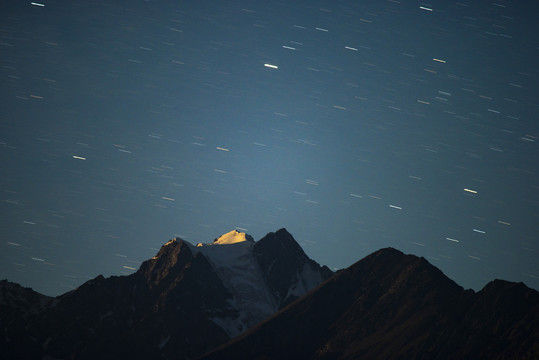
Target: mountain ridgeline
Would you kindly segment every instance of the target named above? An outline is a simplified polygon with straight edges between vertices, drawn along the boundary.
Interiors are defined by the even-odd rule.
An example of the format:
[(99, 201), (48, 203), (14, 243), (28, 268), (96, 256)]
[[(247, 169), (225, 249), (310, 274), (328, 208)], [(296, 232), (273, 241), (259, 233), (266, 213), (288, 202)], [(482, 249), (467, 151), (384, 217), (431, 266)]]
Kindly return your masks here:
[(0, 281), (0, 355), (4, 358), (92, 359), (97, 358), (194, 359), (529, 359), (539, 359), (539, 293), (523, 284), (497, 280), (488, 284), (480, 291), (465, 290), (424, 259), (389, 248), (379, 250), (336, 274), (308, 258), (296, 241), (284, 228), (255, 242), (248, 234), (232, 231), (216, 239), (213, 243), (193, 245), (180, 239), (174, 239), (163, 245), (155, 257), (144, 262), (136, 273), (128, 276), (98, 277), (63, 295), (51, 298), (7, 281)]

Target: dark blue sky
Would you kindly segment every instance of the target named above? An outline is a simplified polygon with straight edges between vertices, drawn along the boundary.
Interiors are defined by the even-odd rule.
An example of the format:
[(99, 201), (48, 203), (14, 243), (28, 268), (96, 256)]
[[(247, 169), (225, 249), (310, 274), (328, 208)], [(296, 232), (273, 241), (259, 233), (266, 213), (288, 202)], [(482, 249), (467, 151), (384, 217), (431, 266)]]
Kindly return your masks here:
[(0, 105), (1, 203), (0, 276), (47, 294), (61, 294), (98, 275), (129, 274), (175, 235), (193, 243), (209, 241), (237, 227), (257, 239), (284, 226), (293, 234), (310, 257), (333, 268), (346, 267), (377, 249), (389, 246), (424, 257), (464, 287), (478, 289), (494, 278), (521, 281), (539, 290), (539, 161), (538, 8), (529, 2), (445, 1), (279, 1), (36, 1), (3, 0), (0, 5)]

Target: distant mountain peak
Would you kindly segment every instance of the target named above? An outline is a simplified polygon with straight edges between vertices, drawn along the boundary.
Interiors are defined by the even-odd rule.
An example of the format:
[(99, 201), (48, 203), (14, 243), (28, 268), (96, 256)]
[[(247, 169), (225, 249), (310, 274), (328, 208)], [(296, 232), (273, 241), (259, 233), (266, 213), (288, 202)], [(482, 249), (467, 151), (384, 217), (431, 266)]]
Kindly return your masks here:
[(270, 232), (256, 243), (256, 248), (266, 248), (270, 247), (272, 250), (277, 252), (280, 251), (292, 252), (299, 256), (303, 258), (307, 257), (300, 246), (293, 237), (284, 227), (275, 232)]

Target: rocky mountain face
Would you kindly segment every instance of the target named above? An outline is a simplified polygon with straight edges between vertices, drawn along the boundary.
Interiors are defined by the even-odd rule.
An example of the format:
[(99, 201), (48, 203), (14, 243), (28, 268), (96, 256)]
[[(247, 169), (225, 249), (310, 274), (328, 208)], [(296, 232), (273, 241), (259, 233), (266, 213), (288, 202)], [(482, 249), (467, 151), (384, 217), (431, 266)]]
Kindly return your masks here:
[[(94, 359), (99, 358), (146, 358), (150, 359), (171, 358), (187, 359), (195, 357), (228, 340), (228, 335), (218, 326), (208, 319), (208, 313), (218, 310), (219, 302), (226, 303), (225, 299), (231, 296), (223, 286), (207, 261), (203, 256), (195, 256), (190, 250), (190, 246), (180, 241), (173, 241), (161, 249), (156, 257), (143, 263), (139, 271), (130, 276), (104, 278), (100, 276), (87, 282), (75, 290), (53, 299), (49, 298), (44, 306), (35, 310), (30, 318), (25, 311), (8, 306), (1, 311), (2, 337), (0, 344), (0, 353), (10, 358)], [(11, 292), (16, 285), (3, 282), (1, 292)], [(13, 333), (13, 316), (18, 320), (20, 331)], [(41, 295), (31, 292), (32, 298)], [(11, 314), (11, 318), (5, 318), (4, 314)]]
[(98, 277), (87, 282), (75, 290), (55, 298), (48, 297), (6, 281), (0, 282), (0, 352), (3, 358), (95, 359), (101, 358), (193, 359), (224, 343), (273, 313), (296, 297), (300, 296), (332, 275), (328, 267), (322, 267), (307, 257), (293, 238), (284, 228), (274, 233), (270, 233), (256, 243), (246, 234), (231, 231), (210, 244), (195, 246), (180, 239), (171, 240), (163, 246), (155, 257), (144, 262), (136, 273), (129, 276)]
[(342, 271), (305, 296), (297, 300), (268, 319), (201, 359), (203, 359), (365, 359), (539, 359), (539, 293), (523, 284), (496, 280), (488, 284), (480, 291), (464, 290), (424, 259), (389, 248), (380, 250)]

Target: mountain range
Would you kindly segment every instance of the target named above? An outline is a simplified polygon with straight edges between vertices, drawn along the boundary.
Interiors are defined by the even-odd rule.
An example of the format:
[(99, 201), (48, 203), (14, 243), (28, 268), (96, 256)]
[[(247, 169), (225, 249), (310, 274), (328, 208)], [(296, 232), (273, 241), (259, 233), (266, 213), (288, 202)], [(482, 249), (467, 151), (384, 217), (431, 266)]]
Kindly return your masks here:
[(333, 275), (332, 271), (308, 258), (299, 245), (284, 228), (274, 233), (270, 232), (256, 243), (249, 235), (234, 230), (216, 239), (213, 243), (194, 245), (177, 238), (163, 245), (156, 256), (142, 263), (137, 272), (128, 276), (97, 277), (85, 283), (75, 290), (54, 298), (45, 296), (34, 291), (6, 281), (0, 282), (0, 323), (1, 327), (0, 354), (5, 358), (93, 359), (100, 358), (193, 359), (236, 336), (274, 313)]
[(347, 268), (336, 273), (308, 258), (294, 238), (283, 228), (256, 241), (248, 235), (234, 230), (207, 244), (194, 245), (177, 238), (166, 243), (153, 258), (145, 261), (135, 273), (128, 276), (96, 277), (70, 292), (53, 298), (4, 280), (0, 282), (0, 354), (7, 359), (89, 359), (93, 358), (198, 359), (539, 359), (539, 293), (521, 283), (494, 280), (478, 292), (463, 289), (423, 258), (404, 254), (392, 248), (381, 249)]

